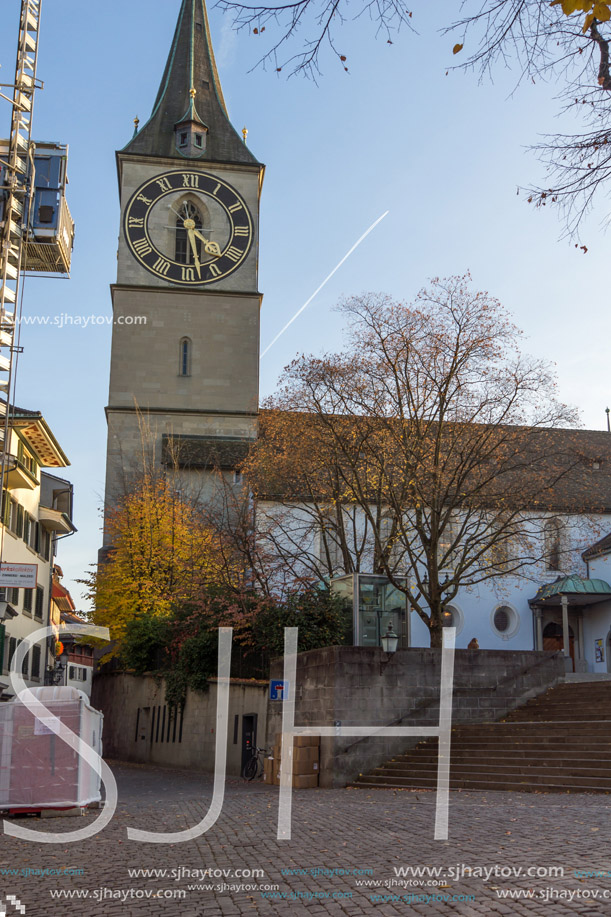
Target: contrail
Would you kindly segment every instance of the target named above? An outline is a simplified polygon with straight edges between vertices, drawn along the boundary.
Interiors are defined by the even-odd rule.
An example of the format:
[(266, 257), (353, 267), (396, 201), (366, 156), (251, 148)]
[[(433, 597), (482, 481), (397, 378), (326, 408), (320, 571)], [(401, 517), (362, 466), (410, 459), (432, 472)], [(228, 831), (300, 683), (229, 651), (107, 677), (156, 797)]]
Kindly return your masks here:
[(315, 291), (276, 336), (261, 354), (261, 359), (265, 355), (290, 326), (306, 308), (336, 272), (361, 243), (370, 233), (385, 217), (390, 212), (387, 210), (378, 218), (354, 244), (333, 269)]

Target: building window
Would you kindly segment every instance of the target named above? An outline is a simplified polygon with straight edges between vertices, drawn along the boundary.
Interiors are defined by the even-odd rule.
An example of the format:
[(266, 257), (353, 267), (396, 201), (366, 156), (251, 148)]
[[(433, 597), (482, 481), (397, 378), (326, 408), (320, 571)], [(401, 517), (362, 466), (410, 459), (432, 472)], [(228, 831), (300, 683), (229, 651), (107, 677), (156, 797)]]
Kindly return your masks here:
[(30, 530), (31, 524), (33, 520), (26, 512), (24, 515), (23, 535), (23, 539), (26, 544), (29, 544), (30, 538)]
[[(24, 677), (28, 677), (29, 673), (29, 653), (23, 658), (21, 672)], [(18, 646), (23, 641), (19, 640)]]
[(2, 506), (1, 508), (2, 522), (5, 527), (8, 527), (10, 518), (10, 496), (8, 490), (2, 490)]
[(40, 586), (36, 586), (36, 599), (34, 615), (36, 619), (42, 620), (43, 616), (44, 600), (44, 589)]
[(37, 645), (32, 647), (31, 654), (32, 654), (31, 673), (31, 678), (39, 680), (40, 676), (41, 648)]
[(180, 147), (184, 147), (188, 145), (188, 132), (181, 132), (179, 136), (179, 145)]
[(442, 627), (456, 627), (456, 635), (460, 634), (464, 625), (464, 616), (461, 610), (456, 605), (447, 605), (442, 612)]
[(242, 472), (238, 471), (234, 471), (233, 474), (233, 484), (237, 485), (241, 485), (243, 480)]
[(10, 669), (15, 652), (16, 651), (17, 641), (15, 637), (11, 637), (9, 640), (9, 644), (7, 662), (7, 669), (10, 670)]
[(563, 527), (560, 519), (550, 519), (545, 523), (544, 532), (544, 548), (546, 567), (548, 571), (560, 572), (561, 567)]
[(45, 530), (41, 531), (41, 545), (40, 552), (44, 559), (48, 561), (50, 558), (50, 552), (51, 538), (50, 533)]
[[(183, 202), (180, 208), (180, 214), (176, 220), (176, 231), (175, 260), (182, 264), (194, 264), (194, 252), (188, 237), (188, 233), (184, 226), (184, 222), (187, 218), (193, 221), (197, 230), (202, 230), (202, 220), (201, 215), (198, 210), (192, 202), (187, 200)], [(195, 242), (198, 259), (202, 262), (202, 244), (201, 240), (196, 238)]]
[(33, 589), (24, 589), (24, 593), (23, 610), (26, 614), (31, 614), (33, 605)]
[(38, 466), (36, 460), (25, 449), (22, 442), (19, 442), (18, 447), (17, 458), (31, 475), (36, 478), (38, 469)]
[(31, 518), (30, 525), (30, 537), (29, 544), (32, 549), (38, 553), (40, 546), (40, 527), (37, 521)]
[(437, 546), (437, 558), (440, 571), (452, 571), (457, 560), (458, 555), (460, 532), (460, 522), (455, 515), (451, 515), (446, 521), (442, 532), (440, 533)]
[(203, 144), (203, 135), (196, 132), (195, 137), (195, 146), (199, 148), (202, 148)]
[(508, 639), (514, 636), (517, 632), (519, 628), (520, 619), (515, 609), (507, 605), (498, 605), (492, 612), (491, 619), (492, 629), (496, 634), (504, 639)]
[(87, 679), (87, 672), (86, 668), (82, 667), (74, 666), (69, 666), (68, 675), (69, 679), (73, 681), (80, 681), (85, 682)]
[(24, 522), (24, 510), (22, 506), (18, 504), (17, 509), (17, 520), (15, 533), (19, 538), (23, 538)]
[(8, 525), (10, 530), (15, 534), (17, 534), (18, 513), (18, 505), (17, 501), (11, 499), (10, 503), (9, 516), (9, 521)]
[(191, 356), (192, 344), (191, 339), (187, 337), (183, 337), (180, 341), (179, 346), (179, 376), (191, 376)]

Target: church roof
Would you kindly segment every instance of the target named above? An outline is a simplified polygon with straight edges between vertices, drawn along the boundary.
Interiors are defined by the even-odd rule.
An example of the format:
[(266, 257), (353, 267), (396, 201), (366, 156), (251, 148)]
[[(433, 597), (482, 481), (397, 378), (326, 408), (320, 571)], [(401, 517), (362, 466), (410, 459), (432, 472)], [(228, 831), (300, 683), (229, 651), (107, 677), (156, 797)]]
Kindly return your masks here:
[[(455, 424), (445, 423), (446, 436), (441, 441), (443, 473), (442, 483), (450, 494), (455, 483), (467, 484), (464, 505), (523, 508), (535, 513), (588, 514), (611, 514), (611, 436), (608, 432), (576, 429), (513, 427), (488, 427), (480, 424)], [(326, 418), (304, 412), (265, 409), (260, 411), (258, 447), (262, 452), (261, 471), (257, 483), (259, 499), (306, 502), (315, 494), (321, 498), (334, 487), (335, 468), (343, 467), (342, 480), (367, 482), (367, 458), (374, 442), (385, 449), (384, 479), (396, 494), (400, 493), (405, 475), (417, 471), (426, 477), (427, 462), (436, 442), (436, 430), (431, 422), (425, 435), (415, 432), (414, 455), (410, 458), (399, 433), (400, 424), (391, 419), (334, 415)], [(489, 429), (498, 433), (498, 449), (490, 438), (490, 463), (499, 467), (493, 474), (476, 442)], [(473, 465), (470, 449), (483, 458)], [(478, 473), (489, 483), (478, 486)]]
[(611, 552), (611, 533), (610, 533), (600, 539), (585, 550), (582, 554), (582, 558), (586, 561), (597, 556), (602, 556)]
[(205, 0), (182, 0), (176, 29), (159, 89), (150, 118), (123, 149), (122, 152), (174, 158), (184, 161), (186, 157), (177, 150), (175, 142), (175, 125), (189, 121), (199, 122), (208, 129), (206, 151), (198, 160), (259, 164), (231, 124), (223, 96), (212, 47)]

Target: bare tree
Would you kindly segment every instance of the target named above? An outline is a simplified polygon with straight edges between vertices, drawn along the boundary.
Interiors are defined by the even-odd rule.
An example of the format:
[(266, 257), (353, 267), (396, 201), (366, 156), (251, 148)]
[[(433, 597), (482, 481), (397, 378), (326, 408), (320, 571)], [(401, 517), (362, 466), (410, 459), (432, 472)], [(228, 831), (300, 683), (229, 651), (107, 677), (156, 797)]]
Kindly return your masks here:
[[(513, 68), (517, 73), (517, 82), (543, 80), (555, 83), (563, 111), (577, 109), (586, 129), (582, 133), (550, 135), (534, 148), (547, 168), (549, 184), (528, 189), (528, 200), (539, 206), (556, 205), (561, 211), (568, 236), (577, 238), (582, 220), (598, 193), (608, 194), (611, 136), (608, 113), (611, 78), (609, 63), (610, 6), (607, 0), (576, 2), (569, 0), (467, 0), (456, 4), (457, 19), (450, 19), (442, 31), (448, 36), (448, 52), (453, 44), (456, 68), (474, 71), (479, 78), (492, 78), (498, 67)], [(292, 74), (298, 72), (318, 78), (323, 50), (327, 48), (347, 71), (347, 49), (339, 45), (338, 33), (345, 19), (368, 15), (376, 36), (382, 35), (389, 43), (403, 26), (415, 35), (419, 16), (398, 0), (301, 0), (277, 6), (253, 5), (236, 0), (218, 0), (217, 6), (233, 14), (235, 27), (260, 36), (271, 27), (272, 38), (259, 63)]]
[[(573, 429), (576, 413), (556, 399), (553, 373), (545, 363), (519, 353), (519, 333), (495, 299), (470, 289), (468, 277), (432, 281), (410, 306), (373, 294), (350, 299), (341, 306), (350, 322), (346, 349), (320, 358), (301, 356), (286, 369), (281, 390), (265, 405), (259, 437), (244, 467), (257, 507), (258, 538), (268, 555), (277, 555), (284, 570), (296, 578), (325, 579), (341, 570), (385, 573), (397, 588), (407, 593), (412, 606), (430, 630), (432, 646), (440, 646), (443, 611), (460, 589), (487, 581), (500, 582), (510, 575), (535, 577), (541, 566), (560, 547), (542, 535), (550, 518), (564, 527), (583, 527), (583, 513), (602, 511), (598, 481), (591, 471), (595, 457), (590, 435)], [(575, 546), (576, 532), (564, 544)]]

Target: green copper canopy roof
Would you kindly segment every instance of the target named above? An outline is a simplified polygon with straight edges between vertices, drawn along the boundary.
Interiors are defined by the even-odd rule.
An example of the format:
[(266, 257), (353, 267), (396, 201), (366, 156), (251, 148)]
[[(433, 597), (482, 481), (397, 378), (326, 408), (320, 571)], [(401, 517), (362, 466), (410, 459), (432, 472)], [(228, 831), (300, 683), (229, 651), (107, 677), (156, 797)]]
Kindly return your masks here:
[(175, 126), (186, 120), (200, 122), (208, 128), (206, 151), (198, 160), (259, 164), (230, 122), (223, 96), (212, 47), (207, 13), (204, 0), (182, 0), (179, 16), (167, 63), (151, 115), (148, 121), (124, 148), (122, 152), (175, 158), (184, 161), (186, 157), (177, 150), (175, 140)]
[(533, 602), (538, 602), (563, 595), (578, 595), (603, 597), (607, 596), (611, 599), (611, 586), (606, 581), (599, 579), (585, 579), (575, 574), (562, 577), (552, 583), (547, 584), (539, 588)]

